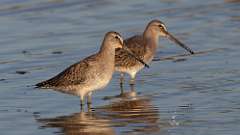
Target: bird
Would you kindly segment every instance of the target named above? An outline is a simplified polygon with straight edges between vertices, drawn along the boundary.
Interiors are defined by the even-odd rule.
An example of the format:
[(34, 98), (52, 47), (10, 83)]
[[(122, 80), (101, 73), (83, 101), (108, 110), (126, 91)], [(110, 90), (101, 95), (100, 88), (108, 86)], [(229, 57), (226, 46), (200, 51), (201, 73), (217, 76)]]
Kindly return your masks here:
[[(134, 55), (142, 60), (147, 64), (149, 64), (153, 59), (157, 49), (158, 43), (160, 37), (166, 37), (180, 46), (185, 49), (192, 54), (194, 54), (194, 51), (192, 50), (187, 46), (181, 42), (170, 33), (168, 31), (165, 24), (161, 21), (156, 19), (149, 22), (144, 31), (143, 34), (130, 37), (124, 40), (125, 45)], [(135, 79), (136, 75), (140, 70), (144, 68), (144, 66), (134, 59), (128, 55), (127, 54), (123, 49), (119, 48), (116, 49), (115, 58), (115, 71), (120, 72), (120, 86), (122, 87), (124, 80), (124, 76), (126, 73), (130, 75), (131, 78), (129, 83), (130, 85), (134, 85), (135, 83)]]
[[(91, 104), (92, 99), (91, 98), (92, 92), (96, 90), (104, 88), (108, 84), (111, 79), (114, 72), (115, 52), (115, 48), (125, 48), (123, 45), (123, 39), (120, 34), (114, 31), (109, 31), (111, 32), (106, 33), (99, 51), (96, 53), (70, 66), (64, 70), (60, 73), (50, 79), (41, 82), (36, 84), (36, 88), (51, 89), (80, 97), (81, 110), (84, 104), (84, 99), (87, 94), (87, 104)], [(134, 55), (129, 52), (132, 58)], [(144, 63), (136, 57), (135, 58)]]

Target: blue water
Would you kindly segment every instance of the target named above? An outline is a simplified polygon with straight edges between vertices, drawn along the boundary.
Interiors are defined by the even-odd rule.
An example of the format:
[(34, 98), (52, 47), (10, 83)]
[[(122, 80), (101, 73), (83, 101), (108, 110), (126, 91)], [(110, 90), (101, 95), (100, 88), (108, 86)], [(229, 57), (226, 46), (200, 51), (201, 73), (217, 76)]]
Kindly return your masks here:
[[(0, 118), (0, 133), (4, 135), (57, 134), (124, 134), (187, 135), (238, 135), (240, 131), (240, 41), (240, 0), (203, 0), (199, 1), (185, 0), (150, 0), (127, 1), (117, 0), (113, 1), (107, 0), (43, 0), (39, 1), (33, 0), (0, 0), (0, 7)], [(133, 98), (114, 97), (120, 93), (119, 80), (117, 72), (108, 86), (102, 90), (93, 94), (93, 112), (80, 112), (79, 98), (53, 91), (34, 89), (32, 85), (55, 75), (71, 64), (97, 51), (106, 32), (112, 30), (120, 32), (125, 38), (133, 35), (142, 33), (147, 23), (153, 19), (159, 19), (166, 24), (168, 30), (195, 51), (205, 51), (205, 53), (192, 56), (177, 56), (172, 59), (152, 62), (149, 69), (144, 69), (138, 74), (135, 89), (136, 93), (129, 93)], [(166, 39), (161, 39), (156, 59), (187, 53), (185, 51)], [(127, 81), (124, 87), (125, 92), (130, 92)]]

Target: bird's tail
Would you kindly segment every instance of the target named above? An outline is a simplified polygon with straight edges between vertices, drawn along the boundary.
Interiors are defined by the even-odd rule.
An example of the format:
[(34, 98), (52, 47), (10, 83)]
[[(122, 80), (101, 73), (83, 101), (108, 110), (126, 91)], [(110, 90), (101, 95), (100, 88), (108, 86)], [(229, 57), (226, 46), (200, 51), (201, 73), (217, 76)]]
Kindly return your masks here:
[(45, 81), (35, 84), (35, 88), (50, 88), (50, 86), (48, 82), (46, 81)]

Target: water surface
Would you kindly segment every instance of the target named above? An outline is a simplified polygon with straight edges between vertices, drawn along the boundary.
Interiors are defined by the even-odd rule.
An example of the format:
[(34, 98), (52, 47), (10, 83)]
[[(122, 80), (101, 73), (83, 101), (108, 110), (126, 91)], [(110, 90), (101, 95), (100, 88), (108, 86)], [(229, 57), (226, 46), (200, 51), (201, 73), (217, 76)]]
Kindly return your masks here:
[[(238, 135), (240, 131), (240, 107), (240, 59), (240, 26), (240, 0), (204, 0), (200, 1), (182, 0), (154, 0), (150, 1), (140, 0), (136, 1), (84, 0), (43, 0), (39, 1), (29, 0), (1, 0), (0, 5), (0, 87), (0, 133), (6, 135), (21, 134), (25, 135), (30, 134), (77, 134), (81, 133), (90, 134), (132, 134), (193, 135), (211, 135), (215, 134), (222, 135)], [(97, 51), (106, 32), (112, 30), (118, 31), (125, 37), (141, 33), (148, 22), (153, 19), (160, 19), (166, 24), (169, 31), (194, 50), (207, 52), (192, 56), (180, 56), (150, 63), (151, 68), (142, 70), (137, 76), (135, 89), (136, 93), (129, 93), (130, 97), (119, 96), (120, 90), (118, 82), (118, 73), (114, 74), (113, 79), (106, 88), (93, 94), (93, 111), (80, 112), (79, 98), (52, 91), (34, 89), (32, 85), (49, 78), (58, 73), (71, 64)], [(160, 39), (160, 45), (155, 59), (188, 53), (166, 39)], [(125, 92), (131, 91), (127, 83), (124, 87)]]

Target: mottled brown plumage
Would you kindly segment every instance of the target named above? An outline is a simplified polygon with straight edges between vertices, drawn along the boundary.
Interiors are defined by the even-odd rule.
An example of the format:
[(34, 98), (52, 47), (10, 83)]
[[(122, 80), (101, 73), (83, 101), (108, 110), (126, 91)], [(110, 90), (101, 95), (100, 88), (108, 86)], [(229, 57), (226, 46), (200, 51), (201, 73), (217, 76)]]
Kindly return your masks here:
[[(169, 38), (169, 39), (173, 41), (188, 51), (192, 54), (194, 53), (190, 48), (186, 46), (178, 40), (168, 32), (164, 23), (158, 20), (152, 20), (147, 26), (143, 34), (141, 35), (137, 35), (124, 40), (126, 47), (130, 49), (133, 53), (135, 55), (140, 58), (146, 63), (150, 63), (152, 60), (156, 52), (158, 44), (158, 41), (160, 36)], [(128, 55), (122, 49), (118, 48), (117, 50), (116, 48), (115, 61), (115, 70), (121, 72), (121, 77), (120, 82), (122, 85), (123, 81), (123, 75), (124, 73), (128, 73), (131, 77), (131, 79), (130, 84), (134, 84), (135, 77), (137, 72), (141, 70), (144, 66), (134, 59)]]
[[(142, 46), (142, 44), (146, 44), (141, 42), (145, 42), (144, 41), (142, 36), (135, 36), (133, 37), (128, 39), (124, 41), (124, 44), (127, 45), (130, 50), (136, 55), (140, 58), (142, 59), (145, 57), (141, 54), (145, 54), (147, 50), (146, 45)], [(116, 67), (123, 66), (129, 66), (129, 67), (133, 66), (137, 64), (139, 64), (137, 60), (136, 61), (133, 57), (129, 57), (129, 55), (127, 55), (125, 51), (119, 48), (117, 50), (116, 48), (116, 53), (115, 57), (116, 61), (115, 65)], [(139, 49), (136, 49), (137, 48)]]
[[(113, 71), (114, 73), (115, 55), (115, 49), (118, 48), (122, 48), (123, 46), (123, 40), (121, 36), (116, 32), (108, 32), (105, 36), (101, 47), (99, 52), (88, 57), (72, 65), (54, 77), (48, 80), (36, 84), (37, 87), (42, 88), (52, 89), (66, 93), (74, 95), (80, 96), (82, 106), (85, 95), (88, 95), (88, 103), (91, 103), (91, 96), (92, 92), (98, 89), (100, 89), (104, 87), (108, 84), (112, 77)], [(141, 60), (136, 57), (129, 52), (131, 55), (131, 57), (134, 57), (140, 61), (144, 64)]]
[[(88, 76), (87, 78), (88, 73), (87, 71), (91, 69), (89, 68), (93, 68), (94, 64), (95, 63), (98, 61), (98, 54), (95, 54), (86, 58), (81, 61), (74, 64), (69, 67), (54, 77), (50, 79), (37, 84), (36, 85), (37, 87), (46, 88), (60, 88), (67, 87), (71, 85), (76, 85), (80, 84), (85, 82), (83, 81), (87, 81)], [(93, 66), (91, 66), (92, 64)]]
[(114, 71), (114, 63), (115, 59), (114, 57), (115, 53), (115, 49), (120, 47), (121, 48), (123, 44), (123, 41), (121, 37), (118, 33), (114, 32), (108, 32), (105, 36), (101, 47), (99, 52), (84, 59), (79, 62), (72, 65), (54, 77), (50, 79), (37, 84), (36, 85), (37, 87), (44, 88), (49, 88), (66, 93), (74, 95), (80, 96), (81, 102), (81, 104), (83, 104), (84, 96), (88, 94), (88, 102), (90, 103), (92, 90), (93, 91), (103, 88), (104, 87), (108, 84), (111, 78)]

